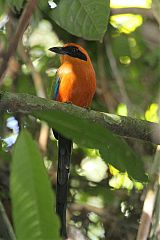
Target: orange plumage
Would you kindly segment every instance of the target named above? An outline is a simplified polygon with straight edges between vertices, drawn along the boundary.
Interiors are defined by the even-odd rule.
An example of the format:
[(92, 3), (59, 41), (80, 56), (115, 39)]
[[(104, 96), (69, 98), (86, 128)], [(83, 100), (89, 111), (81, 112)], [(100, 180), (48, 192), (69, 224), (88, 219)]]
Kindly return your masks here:
[[(90, 106), (93, 97), (95, 92), (96, 86), (96, 78), (94, 70), (90, 59), (86, 51), (80, 45), (72, 43), (68, 43), (61, 47), (55, 47), (48, 49), (51, 51), (56, 53), (61, 54), (61, 65), (57, 72), (57, 76), (58, 76), (55, 88), (53, 99), (62, 102), (70, 102), (81, 107), (86, 107)], [(58, 141), (58, 161), (57, 176), (56, 207), (56, 211), (60, 218), (61, 226), (60, 233), (62, 237), (67, 238), (66, 219), (67, 194), (68, 188), (69, 171), (71, 155), (72, 144), (72, 140), (67, 138), (53, 130), (54, 134)]]
[(61, 65), (57, 73), (60, 78), (60, 83), (57, 100), (61, 102), (70, 102), (81, 107), (86, 107), (90, 106), (96, 87), (96, 79), (95, 72), (92, 65), (91, 61), (87, 53), (84, 48), (83, 49), (80, 45), (73, 43), (68, 43), (70, 44), (65, 44), (64, 47), (71, 46), (75, 46), (83, 53), (84, 53), (87, 58), (87, 61), (84, 61), (78, 58), (75, 58), (68, 55), (61, 55)]

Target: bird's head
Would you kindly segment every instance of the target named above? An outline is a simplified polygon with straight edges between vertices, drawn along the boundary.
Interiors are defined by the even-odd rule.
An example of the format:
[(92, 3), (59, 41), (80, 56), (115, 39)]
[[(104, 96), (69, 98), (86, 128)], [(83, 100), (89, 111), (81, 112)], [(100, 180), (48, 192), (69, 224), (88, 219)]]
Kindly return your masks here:
[(53, 47), (48, 49), (51, 51), (62, 55), (66, 55), (70, 57), (84, 61), (87, 61), (88, 59), (88, 55), (84, 48), (83, 49), (80, 45), (73, 43), (68, 43), (66, 44), (62, 47)]

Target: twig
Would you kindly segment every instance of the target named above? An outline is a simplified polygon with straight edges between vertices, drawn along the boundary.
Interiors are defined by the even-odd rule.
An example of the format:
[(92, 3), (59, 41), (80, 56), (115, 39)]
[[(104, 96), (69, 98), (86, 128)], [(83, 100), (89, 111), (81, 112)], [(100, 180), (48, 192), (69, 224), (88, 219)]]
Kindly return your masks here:
[[(42, 98), (46, 98), (46, 96), (42, 80), (40, 75), (36, 70), (29, 56), (25, 51), (24, 47), (21, 42), (19, 45), (18, 51), (23, 60), (24, 61), (25, 61), (27, 65), (31, 72), (34, 83), (34, 84), (36, 91), (37, 96)], [(41, 150), (44, 152), (46, 152), (48, 136), (49, 132), (49, 128), (47, 124), (44, 122), (42, 122), (40, 131), (39, 138), (38, 142)]]
[(124, 83), (121, 73), (118, 68), (116, 60), (113, 54), (112, 48), (110, 43), (106, 43), (106, 54), (107, 54), (110, 65), (112, 72), (114, 78), (119, 88), (119, 89), (121, 96), (123, 102), (126, 103), (126, 104), (130, 109), (131, 103), (127, 94)]
[(156, 0), (152, 1), (152, 11), (153, 15), (159, 26), (160, 28), (160, 2), (157, 0), (158, 1), (154, 1)]
[(22, 42), (19, 43), (18, 52), (22, 59), (27, 65), (29, 69), (31, 72), (32, 77), (34, 82), (35, 87), (37, 96), (42, 98), (46, 98), (46, 97), (42, 81), (40, 74), (37, 72), (30, 58), (28, 53), (25, 50), (23, 44), (22, 46)]
[(129, 8), (111, 8), (111, 15), (126, 14), (139, 14), (143, 16), (145, 16), (151, 19), (154, 19), (154, 17), (151, 9), (140, 8), (136, 7), (131, 7)]
[(0, 232), (3, 238), (3, 239), (8, 240), (16, 240), (16, 238), (13, 231), (12, 227), (9, 221), (4, 208), (0, 200)]
[[(159, 185), (160, 171), (160, 145), (158, 145), (154, 160), (152, 173), (151, 174), (152, 181), (148, 188), (143, 207), (142, 216), (141, 214), (141, 219), (136, 240), (147, 240), (149, 236), (150, 229), (152, 222), (152, 218), (153, 212), (155, 205), (158, 189)], [(159, 211), (159, 207), (157, 210)]]
[(114, 98), (111, 94), (110, 91), (107, 80), (105, 72), (105, 67), (104, 56), (103, 58), (104, 54), (103, 51), (105, 50), (102, 48), (102, 44), (98, 44), (98, 49), (97, 62), (99, 82), (99, 92), (98, 90), (95, 92), (102, 96), (105, 103), (109, 111), (109, 112), (113, 112), (115, 108), (116, 104), (116, 100)]
[(15, 52), (17, 48), (20, 39), (21, 39), (24, 32), (28, 24), (34, 10), (35, 9), (37, 0), (30, 0), (26, 5), (26, 6), (22, 14), (19, 22), (18, 23), (17, 29), (12, 41), (11, 42), (10, 46), (9, 46), (8, 50), (5, 55), (0, 69), (0, 83), (1, 83), (5, 75), (6, 70), (8, 65), (8, 62), (10, 58)]
[(62, 103), (55, 101), (41, 98), (27, 94), (19, 93), (15, 94), (15, 93), (4, 92), (0, 91), (0, 113), (8, 111), (15, 112), (19, 112), (34, 115), (34, 112), (43, 111), (60, 111), (70, 115), (74, 117), (74, 116), (87, 121), (98, 124), (104, 128), (108, 129), (114, 133), (121, 136), (126, 137), (140, 139), (144, 141), (149, 141), (155, 144), (160, 144), (160, 125), (156, 123), (152, 123), (144, 120), (139, 120), (135, 118), (128, 117), (105, 113), (93, 111), (78, 107), (74, 105), (66, 103)]
[(149, 189), (145, 198), (143, 209), (143, 210), (142, 214), (138, 231), (137, 240), (147, 240), (148, 238), (150, 228), (152, 221), (152, 216), (155, 202), (157, 191), (157, 189), (152, 189), (154, 190)]

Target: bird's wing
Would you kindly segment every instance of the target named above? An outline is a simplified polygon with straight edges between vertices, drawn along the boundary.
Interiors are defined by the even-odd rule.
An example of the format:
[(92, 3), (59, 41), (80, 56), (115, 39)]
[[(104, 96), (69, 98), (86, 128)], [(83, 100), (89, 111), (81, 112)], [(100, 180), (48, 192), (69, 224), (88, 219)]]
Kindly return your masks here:
[(59, 90), (60, 82), (61, 81), (59, 76), (58, 75), (57, 73), (56, 75), (56, 81), (54, 89), (53, 100), (56, 100), (57, 99)]
[[(56, 72), (56, 84), (55, 82), (53, 91), (52, 100), (57, 100), (59, 90), (60, 82), (61, 81), (60, 78)], [(58, 140), (58, 132), (56, 131), (52, 128), (53, 133), (56, 139)]]

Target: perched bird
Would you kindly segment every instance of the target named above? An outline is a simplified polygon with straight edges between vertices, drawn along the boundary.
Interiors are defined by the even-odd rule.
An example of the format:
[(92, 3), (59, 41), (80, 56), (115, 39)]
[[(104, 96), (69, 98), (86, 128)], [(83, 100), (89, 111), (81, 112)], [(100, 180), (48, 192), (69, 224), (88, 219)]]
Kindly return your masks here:
[[(76, 105), (82, 107), (86, 108), (90, 106), (93, 97), (95, 92), (96, 86), (96, 79), (95, 72), (90, 59), (85, 49), (79, 45), (74, 43), (69, 43), (61, 47), (55, 47), (48, 49), (51, 51), (56, 53), (61, 54), (61, 65), (57, 71), (57, 79), (55, 87), (53, 99), (57, 101), (64, 102), (68, 102)], [(66, 213), (67, 199), (68, 185), (70, 162), (72, 146), (72, 141), (64, 137), (58, 133), (53, 130), (54, 134), (58, 141), (58, 158), (57, 181), (56, 204), (56, 211), (60, 218), (61, 224), (61, 235), (63, 238), (67, 238), (66, 223)]]

